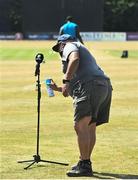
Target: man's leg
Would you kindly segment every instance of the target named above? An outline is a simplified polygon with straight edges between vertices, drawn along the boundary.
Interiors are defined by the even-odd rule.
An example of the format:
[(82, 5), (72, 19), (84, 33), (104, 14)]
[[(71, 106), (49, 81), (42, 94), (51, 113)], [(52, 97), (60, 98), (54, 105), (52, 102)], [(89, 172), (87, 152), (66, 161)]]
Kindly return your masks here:
[(91, 123), (89, 126), (89, 135), (90, 139), (89, 150), (89, 157), (91, 157), (92, 152), (96, 142), (96, 123)]
[(87, 116), (83, 118), (82, 119), (75, 123), (75, 127), (74, 127), (77, 134), (78, 145), (79, 147), (81, 160), (85, 160), (90, 159), (90, 145), (91, 141), (90, 136), (90, 130), (89, 123), (91, 120), (91, 116)]
[(91, 116), (86, 116), (88, 117), (85, 117), (78, 122), (75, 123), (75, 128), (78, 138), (78, 142), (80, 153), (80, 158), (81, 160), (86, 159), (90, 159), (92, 151), (94, 147), (96, 140), (96, 123), (92, 123), (89, 125), (90, 120), (91, 122)]
[(77, 122), (75, 123), (75, 127), (74, 127), (76, 131), (77, 135), (78, 144), (80, 152), (80, 157), (81, 159), (76, 166), (73, 167), (71, 171), (67, 172), (67, 175), (70, 176), (92, 176), (92, 170), (90, 158), (90, 153), (92, 150), (94, 148), (89, 146), (93, 145), (94, 147), (94, 143), (91, 134), (90, 130), (92, 129), (93, 125), (89, 125), (89, 123), (91, 120), (91, 116), (87, 116), (81, 119)]

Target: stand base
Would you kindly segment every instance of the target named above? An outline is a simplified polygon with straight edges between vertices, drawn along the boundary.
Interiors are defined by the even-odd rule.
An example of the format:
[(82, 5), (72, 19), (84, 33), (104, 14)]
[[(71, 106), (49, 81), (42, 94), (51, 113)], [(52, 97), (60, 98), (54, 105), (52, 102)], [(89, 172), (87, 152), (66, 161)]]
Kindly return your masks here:
[(66, 163), (62, 163), (53, 161), (42, 160), (39, 155), (34, 155), (33, 157), (35, 158), (32, 160), (18, 161), (18, 163), (32, 162), (32, 163), (28, 165), (28, 166), (24, 168), (26, 170), (30, 167), (35, 163), (44, 162), (56, 164), (67, 166), (70, 165)]

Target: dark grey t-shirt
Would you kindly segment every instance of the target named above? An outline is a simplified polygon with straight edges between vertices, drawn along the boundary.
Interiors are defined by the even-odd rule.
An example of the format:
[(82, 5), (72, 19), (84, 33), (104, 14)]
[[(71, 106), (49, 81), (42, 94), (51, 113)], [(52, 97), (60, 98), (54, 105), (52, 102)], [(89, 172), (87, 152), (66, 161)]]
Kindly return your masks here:
[(79, 53), (80, 58), (79, 62), (79, 66), (71, 81), (71, 84), (77, 82), (78, 80), (82, 82), (86, 82), (95, 78), (96, 77), (100, 77), (104, 79), (109, 79), (104, 73), (102, 69), (98, 66), (95, 59), (92, 55), (87, 49), (86, 47), (79, 42), (68, 42), (65, 46), (63, 52), (62, 59), (63, 69), (63, 73), (66, 73), (68, 62), (68, 58), (71, 52), (73, 52), (78, 51)]

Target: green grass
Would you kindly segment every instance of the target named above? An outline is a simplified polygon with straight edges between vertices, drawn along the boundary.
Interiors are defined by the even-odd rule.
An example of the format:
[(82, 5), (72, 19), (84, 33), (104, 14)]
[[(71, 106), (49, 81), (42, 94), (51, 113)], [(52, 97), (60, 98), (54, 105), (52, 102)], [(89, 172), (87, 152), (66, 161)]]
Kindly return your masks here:
[(57, 58), (57, 54), (53, 52), (50, 48), (24, 48), (21, 47), (17, 48), (2, 48), (0, 51), (1, 60), (28, 60), (32, 59), (36, 56), (36, 52), (45, 54), (47, 59), (49, 60), (51, 59), (55, 59)]
[[(36, 134), (37, 112), (37, 93), (35, 90), (36, 79), (34, 75), (35, 66), (34, 57), (36, 53), (41, 52), (47, 57), (47, 55), (54, 42), (48, 42), (22, 41), (20, 42), (12, 41), (5, 42), (1, 41), (0, 70), (1, 83), (0, 88), (0, 107), (1, 112), (0, 121), (0, 179), (68, 179), (65, 172), (77, 161), (79, 156), (75, 133), (73, 129), (73, 122), (72, 99), (62, 97), (61, 93), (55, 93), (55, 97), (51, 98), (47, 96), (44, 79), (50, 76), (60, 85), (62, 78), (61, 66), (59, 58), (56, 54), (48, 57), (45, 64), (41, 64), (41, 85), (42, 90), (41, 107), (40, 132), (40, 154), (42, 159), (55, 161), (69, 163), (69, 167), (45, 163), (39, 163), (34, 165), (27, 171), (23, 169), (28, 163), (20, 164), (17, 163), (18, 160), (25, 160), (32, 159), (34, 154), (36, 154)], [(97, 128), (97, 142), (93, 154), (93, 160), (94, 178), (103, 179), (117, 178), (120, 179), (129, 179), (138, 178), (138, 132), (138, 93), (138, 70), (137, 72), (138, 63), (137, 58), (129, 57), (127, 61), (112, 53), (106, 54), (105, 51), (111, 49), (111, 43), (101, 42), (90, 42), (85, 44), (93, 53), (100, 65), (111, 78), (113, 86), (113, 98), (110, 119), (110, 123)], [(136, 47), (135, 43), (126, 43), (122, 44), (118, 43), (112, 43), (112, 47), (111, 52), (120, 51), (120, 47), (127, 46), (131, 50)], [(23, 47), (22, 56), (19, 52), (18, 59), (15, 55), (17, 51), (20, 52)], [(7, 53), (2, 51), (8, 49)], [(81, 178), (85, 180), (90, 178)]]

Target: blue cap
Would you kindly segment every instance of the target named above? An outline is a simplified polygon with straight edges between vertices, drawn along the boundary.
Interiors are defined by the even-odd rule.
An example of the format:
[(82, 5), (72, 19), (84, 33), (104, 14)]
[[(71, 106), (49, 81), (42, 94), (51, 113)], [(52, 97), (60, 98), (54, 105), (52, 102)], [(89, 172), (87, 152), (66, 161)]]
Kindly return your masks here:
[(58, 52), (58, 48), (61, 41), (62, 42), (69, 40), (75, 40), (74, 37), (68, 34), (64, 34), (60, 36), (59, 36), (57, 40), (58, 41), (57, 44), (52, 47), (53, 50), (57, 52)]

